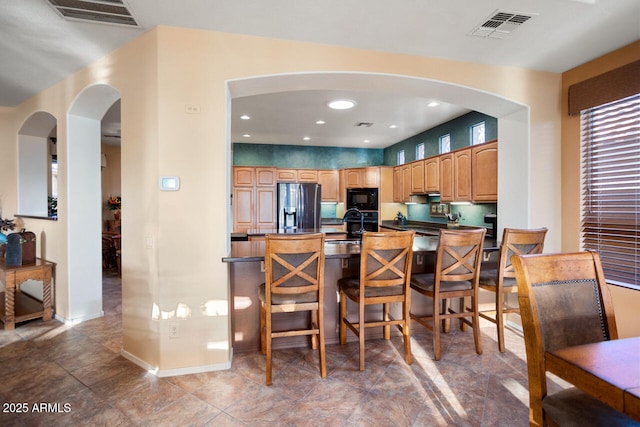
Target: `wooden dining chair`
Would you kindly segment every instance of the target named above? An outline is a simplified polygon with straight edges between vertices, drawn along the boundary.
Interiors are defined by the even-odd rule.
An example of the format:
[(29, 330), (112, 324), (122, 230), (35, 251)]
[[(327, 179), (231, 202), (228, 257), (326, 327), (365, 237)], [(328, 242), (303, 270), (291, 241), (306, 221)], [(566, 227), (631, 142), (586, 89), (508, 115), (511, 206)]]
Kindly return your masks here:
[(574, 387), (547, 395), (545, 352), (571, 346), (617, 339), (618, 337), (612, 302), (597, 253), (580, 252), (574, 253), (528, 255), (515, 255), (512, 259), (516, 274), (518, 297), (526, 350), (529, 390), (530, 426), (552, 425), (596, 426), (638, 425), (623, 414)]
[[(464, 324), (472, 326), (477, 354), (482, 354), (480, 334), (478, 303), (478, 284), (484, 240), (486, 229), (479, 229), (457, 230), (441, 229), (436, 254), (434, 273), (423, 273), (411, 275), (411, 288), (420, 294), (431, 298), (433, 302), (431, 314), (417, 314), (412, 311), (411, 318), (433, 332), (433, 340), (435, 360), (440, 360), (441, 356), (440, 341), (440, 323), (444, 332), (448, 332), (448, 324), (450, 319), (458, 319), (462, 330)], [(449, 301), (455, 298), (459, 300), (458, 312), (450, 307)], [(471, 297), (471, 305), (467, 306), (465, 302), (466, 297)]]
[[(373, 327), (382, 327), (384, 339), (390, 339), (390, 326), (395, 325), (403, 333), (405, 360), (408, 365), (412, 363), (410, 336), (410, 296), (409, 283), (412, 263), (414, 231), (404, 231), (400, 232), (364, 232), (362, 238), (360, 260), (360, 271), (358, 276), (345, 277), (338, 280), (339, 298), (339, 329), (340, 343), (345, 345), (347, 327), (359, 338), (359, 368), (362, 372), (365, 368), (365, 329)], [(365, 306), (382, 305), (382, 320), (365, 320)], [(358, 304), (358, 316), (356, 320), (349, 320), (347, 310), (348, 299)], [(391, 313), (391, 303), (402, 303), (402, 311), (399, 319), (394, 319)]]
[[(319, 350), (320, 376), (326, 378), (325, 342), (323, 312), (324, 290), (324, 268), (325, 264), (324, 247), (325, 236), (321, 232), (311, 234), (265, 235), (265, 282), (259, 286), (261, 344), (262, 351), (266, 356), (266, 385), (272, 385), (272, 338), (311, 335), (311, 348)], [(301, 312), (307, 311), (310, 316), (309, 326), (305, 328), (273, 331), (273, 314)]]
[(538, 254), (543, 252), (544, 242), (548, 228), (530, 229), (523, 229), (505, 228), (503, 234), (496, 268), (489, 268), (481, 267), (479, 282), (479, 289), (495, 293), (495, 308), (491, 310), (480, 311), (480, 316), (485, 319), (496, 324), (499, 352), (505, 352), (504, 322), (506, 313), (519, 313), (519, 308), (516, 300), (515, 305), (508, 305), (507, 295), (511, 293), (517, 293), (517, 288), (514, 269), (511, 263), (511, 257), (515, 255)]

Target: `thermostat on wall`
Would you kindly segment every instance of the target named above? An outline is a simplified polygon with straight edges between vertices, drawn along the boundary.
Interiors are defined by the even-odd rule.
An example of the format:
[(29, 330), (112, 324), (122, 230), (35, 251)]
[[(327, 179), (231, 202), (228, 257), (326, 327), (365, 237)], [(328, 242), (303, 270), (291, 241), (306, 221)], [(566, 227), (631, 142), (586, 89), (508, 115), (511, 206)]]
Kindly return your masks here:
[(178, 191), (180, 187), (180, 178), (177, 176), (161, 176), (159, 180), (159, 184), (160, 190), (165, 191)]

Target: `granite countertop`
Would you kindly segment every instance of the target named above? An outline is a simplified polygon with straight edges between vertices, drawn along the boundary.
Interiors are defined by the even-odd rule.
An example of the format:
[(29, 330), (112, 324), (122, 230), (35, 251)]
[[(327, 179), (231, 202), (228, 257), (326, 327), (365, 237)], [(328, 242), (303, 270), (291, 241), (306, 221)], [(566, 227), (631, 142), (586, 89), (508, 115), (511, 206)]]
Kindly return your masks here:
[[(248, 262), (263, 261), (265, 252), (265, 243), (262, 239), (258, 241), (236, 241), (231, 243), (231, 250), (227, 257), (222, 258), (222, 262)], [(325, 258), (330, 259), (360, 257), (360, 245), (358, 240), (335, 240), (335, 241), (325, 241)], [(438, 237), (433, 237), (422, 236), (414, 238), (413, 253), (420, 253), (435, 252), (438, 242)]]
[(306, 229), (280, 228), (271, 228), (251, 229), (246, 232), (247, 236), (263, 236), (267, 234), (294, 234), (311, 233), (315, 233), (319, 232), (327, 234), (343, 234), (347, 232), (341, 228), (329, 227), (320, 227), (322, 228)]

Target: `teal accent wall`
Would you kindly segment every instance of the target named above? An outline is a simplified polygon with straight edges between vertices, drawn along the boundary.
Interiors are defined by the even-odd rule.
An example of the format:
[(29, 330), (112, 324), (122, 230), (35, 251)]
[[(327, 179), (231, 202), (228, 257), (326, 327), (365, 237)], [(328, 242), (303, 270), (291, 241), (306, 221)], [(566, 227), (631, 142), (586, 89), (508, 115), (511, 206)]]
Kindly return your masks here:
[(280, 168), (309, 169), (340, 169), (382, 165), (384, 158), (384, 149), (371, 149), (284, 145), (257, 144), (233, 143), (233, 166), (271, 166)]
[(451, 140), (451, 151), (471, 145), (471, 126), (484, 121), (485, 123), (485, 140), (489, 141), (497, 139), (497, 119), (478, 112), (471, 112), (438, 126), (399, 142), (384, 149), (384, 165), (395, 166), (397, 163), (397, 151), (404, 149), (406, 163), (416, 160), (416, 146), (421, 143), (425, 142), (425, 158), (440, 154), (439, 151), (439, 137), (446, 134), (450, 134)]

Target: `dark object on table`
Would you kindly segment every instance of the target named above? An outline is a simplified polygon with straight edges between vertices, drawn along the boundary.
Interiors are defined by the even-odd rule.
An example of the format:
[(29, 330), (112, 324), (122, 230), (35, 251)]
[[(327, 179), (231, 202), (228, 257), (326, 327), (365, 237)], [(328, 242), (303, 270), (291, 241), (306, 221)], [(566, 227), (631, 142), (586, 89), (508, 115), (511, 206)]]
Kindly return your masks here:
[(36, 260), (36, 237), (35, 233), (28, 231), (23, 230), (19, 234), (21, 238), (22, 252), (22, 265), (34, 264)]
[(22, 251), (21, 238), (19, 233), (12, 233), (7, 236), (7, 241), (5, 255), (5, 264), (8, 266), (22, 266)]
[(398, 212), (395, 218), (394, 219), (396, 225), (405, 225), (407, 221), (407, 218), (401, 213), (403, 212)]

